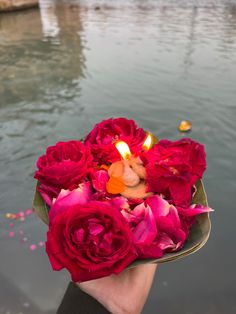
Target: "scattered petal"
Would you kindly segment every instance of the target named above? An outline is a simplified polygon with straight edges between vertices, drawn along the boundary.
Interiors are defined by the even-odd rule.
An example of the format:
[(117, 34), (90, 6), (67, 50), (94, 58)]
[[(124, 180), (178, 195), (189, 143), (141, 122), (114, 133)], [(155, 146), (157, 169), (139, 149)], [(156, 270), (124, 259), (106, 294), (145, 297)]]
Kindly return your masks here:
[(33, 213), (33, 210), (32, 209), (28, 209), (26, 210), (25, 211), (25, 215), (27, 216)]
[(21, 240), (21, 242), (25, 243), (29, 240), (28, 239), (27, 237), (23, 237)]
[(37, 246), (35, 244), (31, 244), (30, 247), (31, 252), (32, 251), (36, 250)]
[(10, 233), (9, 231), (9, 237), (12, 238), (16, 235), (15, 234), (12, 230)]
[(10, 219), (15, 219), (16, 218), (16, 214), (8, 213), (6, 213), (5, 216), (5, 218)]

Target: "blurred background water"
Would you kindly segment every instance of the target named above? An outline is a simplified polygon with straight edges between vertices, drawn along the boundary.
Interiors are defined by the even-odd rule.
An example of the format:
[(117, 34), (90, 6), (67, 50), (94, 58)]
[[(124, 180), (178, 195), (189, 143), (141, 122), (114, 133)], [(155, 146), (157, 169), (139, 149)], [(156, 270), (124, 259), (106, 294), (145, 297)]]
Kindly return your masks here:
[[(69, 280), (67, 272), (52, 272), (44, 249), (38, 243), (45, 240), (46, 227), (32, 214), (24, 221), (13, 222), (5, 217), (7, 213), (15, 213), (31, 207), (35, 182), (33, 176), (36, 158), (45, 151), (46, 147), (60, 140), (79, 139), (85, 135), (95, 123), (107, 117), (125, 116), (136, 120), (141, 126), (162, 138), (178, 139), (182, 136), (176, 129), (181, 119), (190, 119), (194, 125), (190, 137), (205, 144), (208, 158), (208, 168), (205, 179), (210, 205), (216, 210), (211, 216), (213, 225), (211, 237), (206, 246), (196, 254), (180, 261), (160, 266), (148, 301), (143, 312), (147, 314), (158, 313), (195, 314), (236, 313), (235, 288), (236, 283), (235, 270), (236, 259), (235, 246), (235, 229), (236, 213), (235, 209), (236, 175), (235, 161), (236, 151), (236, 3), (232, 1), (145, 1), (141, 0), (115, 1), (40, 1), (40, 8), (14, 13), (0, 14), (0, 261), (0, 314), (22, 314), (55, 313)], [(36, 244), (36, 250), (29, 250), (32, 244)]]

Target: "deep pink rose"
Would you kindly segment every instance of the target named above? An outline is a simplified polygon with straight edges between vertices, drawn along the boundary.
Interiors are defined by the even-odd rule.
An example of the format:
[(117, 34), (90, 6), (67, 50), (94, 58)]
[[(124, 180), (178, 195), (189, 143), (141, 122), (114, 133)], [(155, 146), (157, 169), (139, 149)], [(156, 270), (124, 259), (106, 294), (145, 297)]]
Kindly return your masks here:
[(98, 123), (88, 135), (85, 140), (85, 144), (90, 147), (93, 154), (95, 160), (99, 162), (99, 164), (104, 164), (111, 163), (115, 161), (120, 159), (120, 155), (115, 146), (114, 143), (119, 140), (125, 141), (129, 146), (130, 149), (133, 154), (140, 152), (144, 141), (146, 136), (145, 131), (141, 128), (139, 128), (133, 120), (129, 120), (125, 118), (111, 118)]
[(55, 146), (47, 147), (46, 154), (40, 157), (39, 158), (36, 165), (38, 169), (35, 173), (35, 177), (39, 182), (38, 190), (41, 194), (47, 204), (51, 206), (52, 197), (53, 198), (57, 197), (61, 189), (69, 189), (71, 190), (77, 188), (80, 183), (84, 180), (87, 175), (92, 164), (92, 156), (89, 148), (79, 141), (70, 141), (66, 142), (58, 142)]
[(133, 244), (133, 235), (127, 222), (118, 209), (111, 206), (109, 203), (94, 201), (84, 205), (77, 205), (70, 207), (56, 215), (53, 221), (49, 226), (49, 230), (47, 234), (46, 250), (50, 260), (53, 270), (59, 270), (65, 267), (71, 274), (72, 280), (76, 282), (80, 282), (107, 276), (114, 273), (118, 274), (128, 265), (137, 258), (137, 254)]
[(183, 207), (189, 207), (192, 198), (193, 186), (202, 176), (206, 168), (206, 157), (203, 145), (186, 138), (178, 141), (172, 142), (168, 140), (160, 140), (148, 153), (143, 156), (143, 160), (146, 167), (147, 178), (146, 178), (149, 190), (155, 193), (162, 194), (168, 199), (173, 201), (175, 205)]

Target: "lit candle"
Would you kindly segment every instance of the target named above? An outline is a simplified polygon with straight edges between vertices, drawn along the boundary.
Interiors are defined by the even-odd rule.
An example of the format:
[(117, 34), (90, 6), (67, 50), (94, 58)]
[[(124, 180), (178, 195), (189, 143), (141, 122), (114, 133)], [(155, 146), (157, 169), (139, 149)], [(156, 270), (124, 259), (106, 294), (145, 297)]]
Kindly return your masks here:
[(115, 145), (120, 154), (123, 158), (125, 160), (129, 160), (132, 155), (129, 148), (128, 144), (123, 141), (119, 141), (115, 143)]
[(125, 185), (125, 186), (129, 186), (132, 187), (137, 185), (140, 181), (140, 179), (137, 173), (130, 167), (130, 163), (132, 156), (129, 147), (126, 142), (120, 141), (115, 144), (115, 145), (120, 154), (123, 159), (124, 160), (118, 161), (116, 162), (111, 165), (108, 171), (110, 178), (113, 177), (118, 178), (122, 178)]
[[(133, 157), (129, 148), (128, 144), (123, 141), (118, 141), (115, 145), (121, 156), (122, 160), (112, 163), (108, 170), (108, 173), (110, 178), (107, 184), (107, 191), (112, 194), (120, 194), (128, 198), (144, 198), (151, 194), (146, 192), (146, 185), (144, 179), (146, 174), (145, 169), (141, 160), (139, 157)], [(147, 142), (145, 145), (145, 149), (147, 149), (149, 144)]]
[(152, 137), (150, 133), (149, 132), (143, 144), (142, 148), (145, 150), (149, 150), (151, 148), (152, 144)]

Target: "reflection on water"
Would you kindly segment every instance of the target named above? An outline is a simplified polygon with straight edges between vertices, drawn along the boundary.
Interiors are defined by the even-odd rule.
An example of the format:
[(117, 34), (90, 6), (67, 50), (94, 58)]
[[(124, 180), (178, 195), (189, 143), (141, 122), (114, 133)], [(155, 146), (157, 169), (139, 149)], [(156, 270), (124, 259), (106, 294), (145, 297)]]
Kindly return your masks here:
[(45, 3), (45, 5), (42, 1), (41, 5), (40, 14), (41, 18), (42, 26), (43, 33), (45, 37), (57, 37), (60, 31), (58, 20), (55, 10), (56, 10), (56, 7), (55, 2), (50, 3)]
[[(236, 5), (231, 1), (187, 1), (144, 1), (140, 0), (118, 1), (80, 1), (81, 5), (77, 6), (78, 1), (40, 1), (41, 9), (0, 15), (0, 143), (1, 147), (0, 164), (1, 168), (0, 193), (0, 249), (1, 253), (0, 274), (0, 313), (54, 313), (65, 289), (69, 278), (66, 272), (53, 273), (42, 249), (30, 252), (29, 245), (44, 240), (46, 229), (36, 217), (32, 216), (11, 226), (5, 216), (6, 212), (17, 212), (30, 206), (34, 184), (32, 177), (35, 159), (48, 145), (60, 140), (82, 137), (97, 121), (110, 116), (126, 116), (136, 119), (140, 125), (161, 137), (178, 138), (177, 125), (181, 119), (190, 119), (193, 124), (192, 137), (206, 144), (209, 164), (206, 181), (211, 206), (217, 209), (213, 216), (213, 233), (207, 246), (198, 254), (183, 261), (161, 266), (144, 313), (155, 313), (156, 308), (162, 313), (235, 313), (236, 309), (233, 293), (235, 285), (234, 270), (236, 255), (232, 250), (235, 213), (233, 202), (235, 189), (235, 174), (234, 157), (236, 153), (235, 142), (236, 96), (235, 86), (236, 76)], [(18, 235), (22, 230), (29, 240), (22, 244)], [(15, 233), (12, 239), (8, 235), (11, 230)]]

